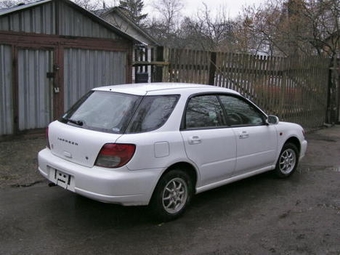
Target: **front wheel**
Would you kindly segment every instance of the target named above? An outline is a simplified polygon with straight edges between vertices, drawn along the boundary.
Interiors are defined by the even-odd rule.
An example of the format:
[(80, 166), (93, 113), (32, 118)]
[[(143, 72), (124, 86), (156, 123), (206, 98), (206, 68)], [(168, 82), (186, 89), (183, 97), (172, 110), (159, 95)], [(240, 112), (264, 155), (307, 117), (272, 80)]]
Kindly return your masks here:
[(169, 221), (177, 218), (183, 214), (187, 206), (190, 201), (193, 194), (193, 186), (192, 181), (190, 177), (186, 172), (179, 170), (172, 170), (164, 175), (160, 180), (155, 189), (150, 205), (153, 212), (157, 219), (163, 221)]
[(298, 160), (299, 156), (297, 147), (293, 144), (292, 143), (288, 143), (283, 146), (276, 165), (275, 171), (276, 175), (280, 178), (285, 178), (293, 174), (296, 169), (298, 164)]

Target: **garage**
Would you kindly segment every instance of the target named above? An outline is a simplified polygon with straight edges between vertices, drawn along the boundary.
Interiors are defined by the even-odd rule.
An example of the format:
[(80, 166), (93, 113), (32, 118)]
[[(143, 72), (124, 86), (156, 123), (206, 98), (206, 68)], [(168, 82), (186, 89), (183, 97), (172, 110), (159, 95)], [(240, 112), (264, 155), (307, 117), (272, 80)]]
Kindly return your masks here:
[(58, 118), (78, 99), (91, 88), (104, 85), (127, 83), (132, 82), (132, 55), (135, 39), (91, 13), (70, 1), (66, 0), (46, 0), (0, 10), (0, 121), (0, 135), (11, 135), (44, 128), (53, 120)]

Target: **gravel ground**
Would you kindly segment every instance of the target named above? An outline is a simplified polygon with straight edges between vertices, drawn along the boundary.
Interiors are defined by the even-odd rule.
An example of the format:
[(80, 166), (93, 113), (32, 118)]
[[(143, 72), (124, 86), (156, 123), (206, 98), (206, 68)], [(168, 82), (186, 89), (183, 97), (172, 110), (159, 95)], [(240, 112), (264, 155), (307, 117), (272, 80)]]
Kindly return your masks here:
[(163, 224), (151, 223), (144, 207), (124, 207), (96, 202), (73, 194), (58, 187), (52, 188), (47, 187), (47, 182), (37, 171), (37, 152), (46, 146), (44, 134), (33, 136), (17, 137), (0, 142), (0, 254), (15, 255), (47, 254), (51, 255), (68, 254), (119, 254), (138, 255), (145, 254), (220, 255), (224, 254), (299, 255), (340, 255), (340, 194), (339, 186), (340, 162), (340, 124), (307, 134), (308, 148), (306, 156), (293, 176), (287, 180), (276, 179), (270, 174), (265, 174), (222, 187), (196, 196), (185, 216), (175, 221)]
[(40, 174), (37, 169), (37, 153), (45, 147), (45, 134), (36, 134), (34, 135), (20, 136), (12, 138), (8, 138), (4, 141), (0, 141), (0, 188), (19, 187), (28, 187), (45, 180)]
[[(37, 169), (37, 153), (46, 146), (45, 138), (45, 134), (43, 132), (31, 135), (19, 136), (0, 140), (0, 188), (21, 187), (27, 187), (41, 182), (46, 181), (40, 174)], [(307, 134), (307, 140), (311, 140), (313, 144), (309, 143), (306, 157), (303, 159), (302, 164), (306, 165), (313, 164), (325, 166), (327, 162), (333, 166), (337, 163), (340, 167), (340, 157), (336, 157), (328, 152), (329, 146), (329, 142), (334, 142), (338, 139), (340, 140), (340, 125), (336, 125), (329, 128), (324, 128)], [(321, 160), (314, 160), (317, 158)]]

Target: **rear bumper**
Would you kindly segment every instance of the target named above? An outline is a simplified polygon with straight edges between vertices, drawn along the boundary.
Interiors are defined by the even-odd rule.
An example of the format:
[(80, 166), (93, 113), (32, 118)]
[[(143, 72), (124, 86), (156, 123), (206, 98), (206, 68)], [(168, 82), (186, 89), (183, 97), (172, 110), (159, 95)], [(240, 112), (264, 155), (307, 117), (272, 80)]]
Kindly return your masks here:
[(161, 174), (162, 169), (152, 169), (132, 171), (125, 167), (117, 169), (108, 169), (94, 166), (90, 168), (73, 163), (60, 158), (52, 154), (50, 150), (46, 148), (38, 153), (39, 172), (48, 180), (66, 189), (86, 197), (102, 202), (126, 205), (147, 205), (150, 200), (154, 189)]

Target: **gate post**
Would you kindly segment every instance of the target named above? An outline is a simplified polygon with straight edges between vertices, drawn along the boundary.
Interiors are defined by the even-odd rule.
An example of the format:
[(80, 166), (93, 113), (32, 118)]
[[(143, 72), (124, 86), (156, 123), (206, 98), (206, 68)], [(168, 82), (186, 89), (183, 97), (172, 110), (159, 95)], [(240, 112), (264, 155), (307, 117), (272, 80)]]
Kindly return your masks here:
[[(163, 66), (161, 65), (156, 65), (155, 68), (154, 73), (153, 82), (162, 82), (163, 80)], [(156, 48), (156, 61), (159, 62), (164, 62), (164, 47), (162, 46), (160, 46)]]
[(210, 85), (214, 85), (215, 75), (216, 71), (216, 67), (217, 53), (215, 52), (211, 52), (210, 62), (209, 69), (209, 77), (208, 84)]

